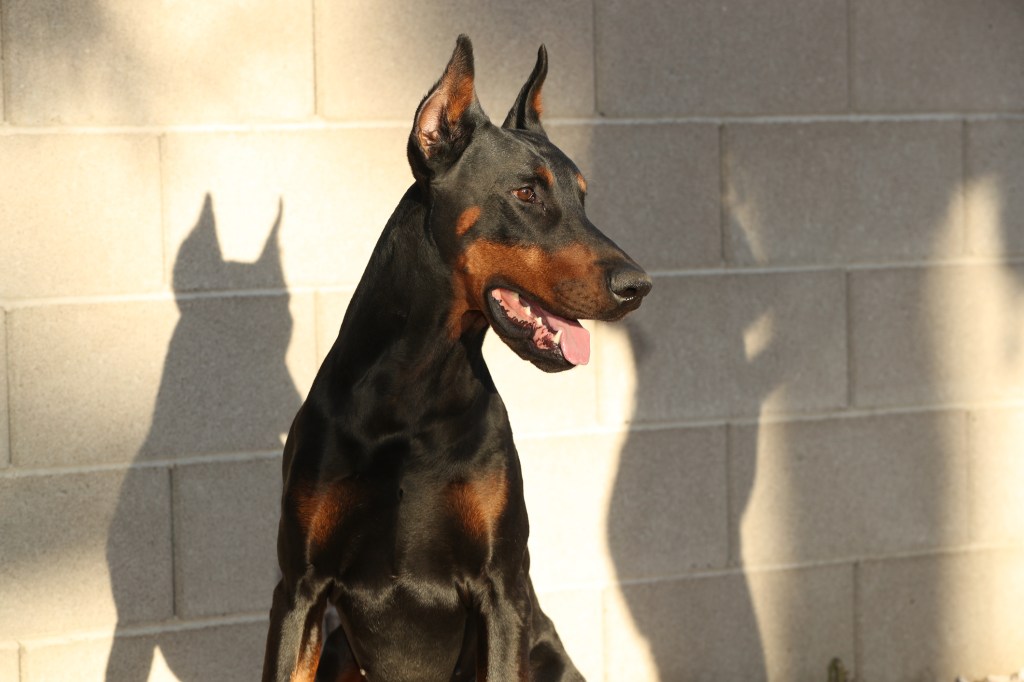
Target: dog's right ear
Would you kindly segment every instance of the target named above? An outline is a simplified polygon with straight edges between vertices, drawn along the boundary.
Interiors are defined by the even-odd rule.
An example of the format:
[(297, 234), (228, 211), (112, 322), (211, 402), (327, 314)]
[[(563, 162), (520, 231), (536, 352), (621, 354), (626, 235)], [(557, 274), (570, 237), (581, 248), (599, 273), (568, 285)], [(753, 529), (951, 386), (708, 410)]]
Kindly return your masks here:
[(451, 166), (465, 149), (475, 129), (488, 121), (477, 99), (474, 84), (474, 65), (471, 41), (466, 35), (460, 35), (453, 53), (443, 75), (421, 102), (417, 110), (408, 145), (409, 160), (417, 180), (427, 180)]

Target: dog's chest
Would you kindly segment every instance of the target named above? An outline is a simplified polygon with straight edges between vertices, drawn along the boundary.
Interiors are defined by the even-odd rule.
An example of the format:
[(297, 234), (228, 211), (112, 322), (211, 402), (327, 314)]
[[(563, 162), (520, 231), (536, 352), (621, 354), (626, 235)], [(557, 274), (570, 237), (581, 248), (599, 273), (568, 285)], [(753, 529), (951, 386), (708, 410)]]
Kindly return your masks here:
[(419, 576), (451, 582), (458, 574), (479, 575), (484, 565), (493, 558), (496, 538), (517, 537), (519, 533), (509, 533), (508, 523), (522, 503), (506, 469), (499, 467), (462, 476), (442, 477), (434, 472), (411, 472), (352, 477), (325, 487), (300, 511), (311, 543), (320, 546), (320, 563), (333, 563), (344, 582), (380, 581), (381, 576)]

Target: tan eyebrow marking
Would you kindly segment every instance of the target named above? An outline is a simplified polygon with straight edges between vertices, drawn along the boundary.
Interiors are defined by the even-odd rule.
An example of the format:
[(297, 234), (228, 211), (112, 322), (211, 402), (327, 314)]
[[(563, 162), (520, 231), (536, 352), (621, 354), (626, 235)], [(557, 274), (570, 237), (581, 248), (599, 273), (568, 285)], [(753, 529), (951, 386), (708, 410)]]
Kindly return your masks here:
[(541, 166), (534, 170), (537, 175), (545, 184), (549, 188), (553, 186), (554, 182), (554, 178), (551, 170), (543, 166)]
[(481, 210), (480, 206), (471, 206), (463, 211), (458, 217), (455, 228), (456, 235), (460, 237), (464, 235), (467, 231), (475, 225), (479, 218)]

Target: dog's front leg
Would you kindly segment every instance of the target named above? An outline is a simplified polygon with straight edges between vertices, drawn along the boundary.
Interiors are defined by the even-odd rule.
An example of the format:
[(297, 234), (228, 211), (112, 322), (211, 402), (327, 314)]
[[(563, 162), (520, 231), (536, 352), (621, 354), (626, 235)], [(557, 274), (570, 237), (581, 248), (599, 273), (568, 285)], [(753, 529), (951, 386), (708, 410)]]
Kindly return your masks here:
[(528, 585), (522, 575), (510, 580), (492, 581), (482, 609), (486, 647), (486, 674), (479, 682), (526, 682), (529, 678), (529, 626), (531, 615), (531, 604)]
[(312, 682), (315, 678), (323, 640), (322, 626), (330, 584), (328, 581), (305, 575), (296, 580), (281, 579), (274, 592), (263, 672), (262, 682)]

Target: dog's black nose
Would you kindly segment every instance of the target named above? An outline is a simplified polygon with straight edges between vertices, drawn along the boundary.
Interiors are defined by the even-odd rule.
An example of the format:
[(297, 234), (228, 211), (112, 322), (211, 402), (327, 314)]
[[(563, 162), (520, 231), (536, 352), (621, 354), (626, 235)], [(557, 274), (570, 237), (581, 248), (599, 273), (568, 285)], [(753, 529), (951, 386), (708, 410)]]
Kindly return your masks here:
[(652, 285), (652, 280), (646, 272), (632, 267), (627, 267), (613, 271), (609, 278), (609, 289), (620, 304), (633, 302), (637, 303), (650, 292)]

